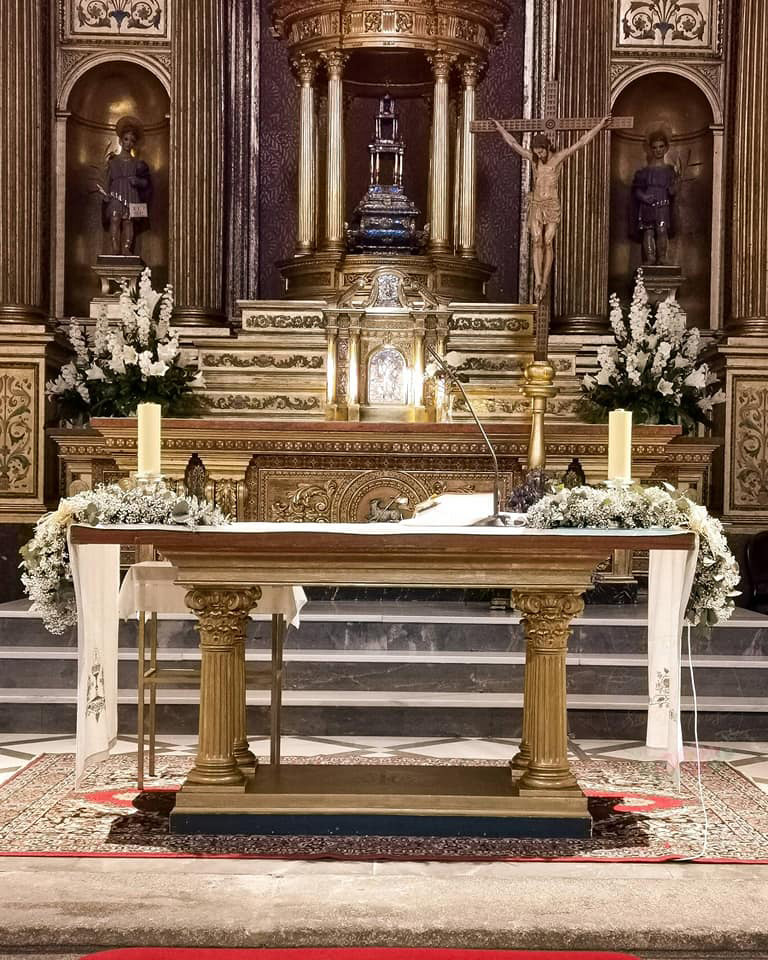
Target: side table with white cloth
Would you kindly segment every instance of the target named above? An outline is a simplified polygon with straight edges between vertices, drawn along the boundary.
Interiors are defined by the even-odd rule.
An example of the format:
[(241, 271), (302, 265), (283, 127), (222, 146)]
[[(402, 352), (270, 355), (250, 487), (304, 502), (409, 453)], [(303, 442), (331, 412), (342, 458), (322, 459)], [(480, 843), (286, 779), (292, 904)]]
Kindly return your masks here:
[[(150, 725), (154, 733), (155, 687), (168, 681), (199, 684), (190, 671), (174, 679), (170, 670), (164, 674), (152, 654), (158, 614), (190, 614), (185, 599), (188, 589), (175, 583), (176, 569), (166, 561), (151, 561), (132, 565), (120, 587), (119, 578), (119, 547), (97, 545), (69, 543), (78, 610), (78, 677), (75, 781), (79, 783), (88, 767), (107, 757), (117, 740), (118, 646), (119, 620), (139, 614), (139, 643), (145, 647), (139, 654), (139, 779), (143, 781), (144, 724), (143, 709), (145, 686), (150, 690)], [(299, 628), (301, 611), (306, 601), (305, 591), (299, 586), (265, 586), (254, 610), (271, 615), (271, 646), (270, 763), (280, 763), (280, 723), (282, 692), (283, 645), (286, 623)], [(255, 759), (247, 744), (245, 706), (245, 644), (239, 653), (235, 681), (243, 708), (237, 719), (236, 754), (244, 766), (254, 766)], [(142, 667), (146, 657), (147, 615), (150, 614), (149, 635), (150, 644), (149, 677), (142, 678)], [(150, 756), (154, 761), (153, 738), (150, 742)]]

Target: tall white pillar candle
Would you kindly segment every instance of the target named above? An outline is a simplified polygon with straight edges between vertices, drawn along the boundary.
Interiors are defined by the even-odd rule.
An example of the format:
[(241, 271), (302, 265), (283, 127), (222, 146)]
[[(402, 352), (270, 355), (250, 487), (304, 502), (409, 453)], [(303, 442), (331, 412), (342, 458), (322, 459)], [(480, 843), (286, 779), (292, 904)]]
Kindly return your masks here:
[(138, 460), (137, 473), (142, 476), (159, 476), (161, 472), (161, 405), (154, 403), (142, 403), (137, 406), (138, 434), (137, 448), (138, 452)]
[(608, 480), (623, 481), (629, 481), (631, 477), (632, 463), (632, 412), (621, 409), (609, 412), (608, 467)]

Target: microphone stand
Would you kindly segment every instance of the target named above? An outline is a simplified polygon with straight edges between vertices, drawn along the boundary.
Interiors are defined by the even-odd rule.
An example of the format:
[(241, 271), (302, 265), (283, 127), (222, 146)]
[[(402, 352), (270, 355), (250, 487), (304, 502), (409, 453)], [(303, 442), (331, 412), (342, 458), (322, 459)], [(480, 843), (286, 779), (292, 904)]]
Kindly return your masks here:
[(476, 522), (472, 526), (512, 526), (511, 519), (502, 515), (499, 509), (500, 472), (497, 458), (494, 448), (470, 401), (461, 381), (454, 372), (436, 352), (428, 342), (425, 346), (428, 353), (435, 361), (451, 382), (457, 386), (468, 409), (484, 440), (493, 461), (494, 469), (493, 509), (492, 515)]

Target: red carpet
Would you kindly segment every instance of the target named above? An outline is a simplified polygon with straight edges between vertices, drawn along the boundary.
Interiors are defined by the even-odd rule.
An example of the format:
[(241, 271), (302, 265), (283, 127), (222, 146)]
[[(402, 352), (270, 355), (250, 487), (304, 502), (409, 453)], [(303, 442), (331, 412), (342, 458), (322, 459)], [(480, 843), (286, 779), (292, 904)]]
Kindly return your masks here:
[(408, 948), (315, 948), (293, 949), (211, 949), (149, 947), (145, 948), (126, 948), (91, 954), (81, 960), (638, 960), (634, 955), (586, 951), (475, 950)]

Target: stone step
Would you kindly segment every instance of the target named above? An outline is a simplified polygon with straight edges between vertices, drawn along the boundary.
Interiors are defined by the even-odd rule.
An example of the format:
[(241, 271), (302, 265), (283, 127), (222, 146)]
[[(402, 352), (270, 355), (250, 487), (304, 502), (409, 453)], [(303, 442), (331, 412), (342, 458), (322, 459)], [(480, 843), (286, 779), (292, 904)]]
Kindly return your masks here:
[[(370, 651), (320, 651), (288, 650), (285, 655), (284, 690), (438, 692), (511, 693), (523, 690), (524, 653), (520, 652)], [(76, 649), (30, 648), (0, 648), (0, 702), (13, 688), (76, 688), (77, 654)], [(609, 689), (613, 697), (625, 694), (643, 695), (647, 690), (647, 662), (645, 656), (632, 654), (570, 654), (568, 658), (568, 692), (576, 694), (588, 694)], [(696, 655), (693, 659), (697, 692), (703, 696), (743, 697), (761, 695), (768, 685), (768, 658)], [(184, 669), (200, 663), (198, 651), (185, 649), (163, 649), (158, 658), (165, 669)], [(120, 689), (136, 690), (137, 666), (134, 650), (120, 650), (118, 678)], [(247, 662), (266, 664), (270, 658), (266, 651), (249, 650), (246, 655)], [(683, 669), (683, 693), (691, 693), (689, 671)]]
[[(522, 694), (518, 693), (465, 693), (381, 691), (296, 691), (285, 691), (282, 733), (294, 736), (329, 736), (520, 737)], [(636, 741), (645, 738), (647, 697), (638, 695), (568, 695), (569, 734), (579, 739), (604, 739)], [(29, 732), (73, 735), (75, 727), (75, 691), (67, 689), (14, 688), (6, 691), (0, 703), (0, 728), (5, 732)], [(768, 718), (765, 697), (736, 698), (698, 697), (698, 737), (703, 740), (768, 741)], [(194, 690), (164, 690), (158, 706), (158, 734), (196, 734), (199, 709)], [(248, 729), (251, 736), (266, 736), (269, 730), (268, 691), (249, 690)], [(136, 734), (135, 691), (123, 690), (119, 694), (118, 725), (122, 735)], [(683, 698), (683, 732), (686, 739), (693, 738), (692, 698)]]
[[(486, 604), (374, 603), (310, 603), (303, 609), (301, 630), (287, 629), (286, 650), (352, 650), (473, 651), (486, 653), (524, 650), (523, 632), (517, 613), (489, 610)], [(647, 649), (647, 614), (644, 605), (629, 607), (591, 607), (574, 624), (568, 650), (574, 653), (631, 653), (642, 655)], [(709, 631), (698, 629), (691, 630), (691, 648), (695, 655), (768, 657), (768, 617), (739, 609), (727, 624)], [(26, 602), (0, 605), (0, 647), (43, 647), (76, 648), (76, 630), (69, 630), (62, 636), (49, 635), (38, 618), (30, 615)], [(198, 637), (192, 615), (159, 618), (158, 641), (160, 647), (197, 649)], [(248, 647), (267, 650), (270, 643), (269, 617), (255, 613), (248, 630)], [(137, 644), (137, 625), (134, 620), (121, 623), (120, 646), (134, 649)]]

